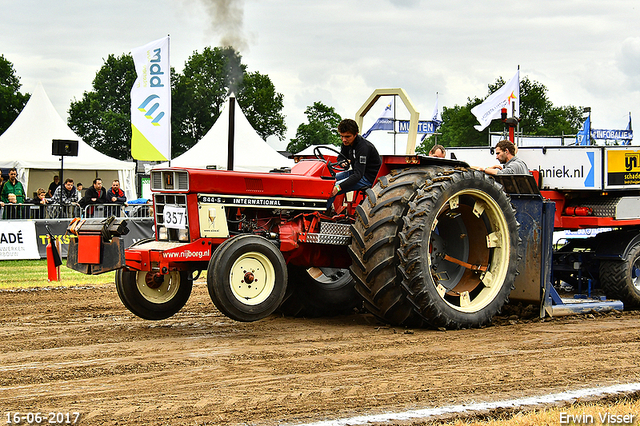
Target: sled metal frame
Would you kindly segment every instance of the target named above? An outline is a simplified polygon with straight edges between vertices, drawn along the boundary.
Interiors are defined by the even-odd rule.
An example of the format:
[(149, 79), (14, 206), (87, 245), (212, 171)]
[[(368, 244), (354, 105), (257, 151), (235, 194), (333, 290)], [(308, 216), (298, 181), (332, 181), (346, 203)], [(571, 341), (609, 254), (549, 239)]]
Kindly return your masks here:
[[(516, 278), (515, 288), (509, 297), (514, 300), (524, 300), (540, 304), (540, 319), (546, 316), (553, 317), (624, 309), (623, 302), (615, 300), (579, 299), (570, 301), (566, 299), (562, 299), (552, 284), (553, 264), (553, 242), (555, 203), (544, 199), (541, 195), (533, 176), (525, 175), (497, 175), (496, 179), (510, 196), (512, 202), (516, 208), (516, 217), (520, 225), (519, 235), (523, 249), (521, 254), (522, 258), (519, 262), (520, 275)], [(539, 279), (539, 285), (535, 284)]]

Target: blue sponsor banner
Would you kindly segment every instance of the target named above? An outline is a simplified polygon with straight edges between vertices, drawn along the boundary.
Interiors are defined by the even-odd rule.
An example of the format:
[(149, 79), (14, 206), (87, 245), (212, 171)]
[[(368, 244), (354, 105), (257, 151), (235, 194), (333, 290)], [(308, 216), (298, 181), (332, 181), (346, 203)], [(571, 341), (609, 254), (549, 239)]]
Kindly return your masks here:
[[(419, 121), (417, 133), (421, 134), (426, 133), (435, 133), (439, 123), (432, 121)], [(400, 120), (398, 127), (398, 133), (408, 133), (409, 129), (410, 121), (406, 120)]]
[(590, 133), (590, 137), (593, 139), (619, 140), (629, 140), (633, 139), (633, 130), (615, 130), (595, 129), (591, 129)]

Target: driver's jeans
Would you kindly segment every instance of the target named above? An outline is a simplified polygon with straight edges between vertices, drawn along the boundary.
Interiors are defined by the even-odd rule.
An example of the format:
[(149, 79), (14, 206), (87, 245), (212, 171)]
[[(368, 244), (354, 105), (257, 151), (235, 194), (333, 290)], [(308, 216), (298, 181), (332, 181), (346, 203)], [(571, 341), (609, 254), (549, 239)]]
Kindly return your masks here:
[(327, 210), (330, 209), (337, 195), (346, 193), (347, 192), (359, 190), (364, 188), (368, 188), (372, 187), (372, 184), (364, 175), (360, 180), (354, 184), (345, 187), (342, 184), (347, 178), (353, 174), (353, 170), (347, 170), (347, 171), (336, 173), (336, 184), (341, 186), (341, 188), (336, 195), (328, 199), (327, 204)]

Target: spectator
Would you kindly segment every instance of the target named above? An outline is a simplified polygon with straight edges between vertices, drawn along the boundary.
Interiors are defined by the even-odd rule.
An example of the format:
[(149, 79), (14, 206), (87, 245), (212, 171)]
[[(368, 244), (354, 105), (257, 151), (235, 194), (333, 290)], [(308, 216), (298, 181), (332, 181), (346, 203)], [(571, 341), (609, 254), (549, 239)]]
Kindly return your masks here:
[(51, 217), (58, 217), (62, 218), (69, 217), (75, 217), (79, 216), (79, 212), (75, 211), (79, 201), (80, 196), (73, 184), (74, 182), (72, 178), (67, 178), (63, 185), (58, 186), (51, 200), (56, 206), (50, 210)]
[(5, 210), (3, 218), (8, 219), (17, 219), (21, 218), (19, 208), (21, 207), (17, 205), (17, 198), (15, 194), (9, 193), (7, 196), (7, 202), (3, 204), (5, 205)]
[(17, 172), (16, 168), (11, 168), (9, 172), (9, 180), (4, 184), (0, 198), (4, 203), (9, 203), (8, 194), (14, 194), (17, 203), (24, 203), (25, 199), (25, 192), (23, 186), (17, 179)]
[(445, 150), (444, 146), (437, 144), (433, 146), (428, 155), (430, 157), (445, 158), (446, 154), (446, 150)]
[(57, 204), (68, 206), (68, 205), (77, 204), (79, 200), (79, 194), (73, 185), (74, 181), (70, 178), (66, 178), (64, 184), (65, 185), (60, 185), (55, 191), (51, 201)]
[(46, 197), (46, 193), (44, 189), (45, 188), (38, 188), (36, 192), (36, 197), (31, 200), (31, 203), (37, 205), (45, 205), (49, 203), (50, 202)]
[(25, 216), (30, 219), (46, 219), (47, 205), (52, 201), (46, 197), (47, 194), (44, 188), (38, 188), (36, 192), (36, 196), (32, 199), (28, 201), (38, 207), (30, 207), (27, 211), (25, 208)]
[(55, 192), (58, 187), (60, 186), (59, 177), (58, 175), (55, 175), (52, 182), (50, 183), (47, 195), (47, 197), (51, 198)]
[(82, 183), (78, 183), (76, 186), (77, 191), (80, 198), (82, 198), (83, 194), (82, 193), (83, 189), (83, 185)]
[(83, 208), (91, 204), (101, 204), (108, 203), (106, 192), (102, 185), (102, 178), (97, 178), (93, 180), (93, 185), (85, 191), (85, 195), (80, 201), (80, 206)]
[(120, 187), (120, 183), (118, 179), (113, 180), (111, 188), (107, 192), (107, 199), (109, 203), (124, 204), (126, 201), (126, 197), (124, 193)]

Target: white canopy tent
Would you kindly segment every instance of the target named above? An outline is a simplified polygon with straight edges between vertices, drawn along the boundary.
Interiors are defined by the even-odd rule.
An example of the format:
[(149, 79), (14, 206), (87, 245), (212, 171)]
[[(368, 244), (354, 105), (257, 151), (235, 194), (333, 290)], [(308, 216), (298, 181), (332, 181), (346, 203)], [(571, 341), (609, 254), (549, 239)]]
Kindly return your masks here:
[[(233, 169), (237, 171), (246, 171), (267, 172), (275, 168), (290, 167), (294, 165), (293, 160), (286, 158), (265, 142), (256, 132), (246, 118), (237, 102), (233, 102), (235, 123), (234, 128), (234, 162)], [(228, 161), (229, 109), (229, 102), (227, 102), (219, 117), (212, 127), (199, 142), (186, 152), (171, 161), (171, 166), (199, 168), (215, 168), (219, 170), (226, 170)], [(166, 167), (169, 163), (164, 163), (155, 167)]]
[(52, 155), (52, 139), (78, 140), (78, 156), (64, 156), (63, 179), (72, 178), (76, 184), (80, 182), (87, 188), (97, 176), (103, 180), (103, 184), (108, 190), (113, 179), (118, 179), (129, 200), (136, 198), (135, 163), (117, 160), (99, 152), (80, 139), (67, 125), (57, 112), (45, 92), (41, 83), (38, 83), (30, 99), (20, 114), (8, 129), (0, 137), (0, 168), (5, 169), (15, 167), (18, 172), (18, 180), (24, 185), (27, 197), (32, 197), (34, 192), (40, 187), (47, 189), (54, 175), (58, 175), (61, 167), (61, 157)]

